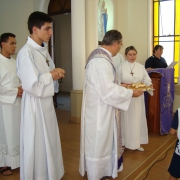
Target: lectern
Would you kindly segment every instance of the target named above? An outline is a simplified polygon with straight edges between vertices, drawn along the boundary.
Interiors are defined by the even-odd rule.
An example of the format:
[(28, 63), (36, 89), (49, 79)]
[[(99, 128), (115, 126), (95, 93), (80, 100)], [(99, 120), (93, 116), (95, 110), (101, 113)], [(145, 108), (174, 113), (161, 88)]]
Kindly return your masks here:
[(173, 109), (174, 91), (174, 69), (172, 68), (158, 68), (160, 69), (155, 69), (148, 71), (148, 73), (151, 78), (154, 90), (154, 96), (146, 95), (146, 101), (147, 99), (146, 106), (146, 113), (148, 129), (148, 132), (154, 134), (167, 134), (169, 131), (171, 126), (172, 120)]

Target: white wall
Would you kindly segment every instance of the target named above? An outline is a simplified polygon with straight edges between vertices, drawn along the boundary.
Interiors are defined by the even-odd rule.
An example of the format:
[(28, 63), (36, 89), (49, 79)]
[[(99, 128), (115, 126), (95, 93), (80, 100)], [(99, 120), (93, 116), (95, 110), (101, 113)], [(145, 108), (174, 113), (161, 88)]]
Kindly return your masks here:
[(116, 11), (116, 22), (115, 24), (117, 29), (122, 33), (123, 37), (123, 44), (125, 46), (121, 49), (120, 53), (124, 55), (124, 51), (127, 46), (134, 45), (138, 52), (137, 62), (144, 64), (149, 55), (149, 43), (150, 45), (149, 38), (149, 32), (150, 34), (149, 27), (149, 18), (148, 16), (149, 12), (148, 8), (149, 6), (148, 1), (151, 1), (149, 0), (117, 0), (115, 1)]
[(0, 29), (0, 34), (7, 32), (10, 32), (15, 34), (16, 35), (17, 45), (16, 54), (22, 46), (26, 43), (27, 35), (28, 37), (29, 33), (27, 25), (28, 18), (31, 13), (35, 11), (42, 11), (46, 12), (48, 6), (49, 0), (0, 0), (0, 24), (1, 22)]
[(16, 52), (25, 44), (28, 34), (27, 22), (29, 14), (33, 11), (33, 1), (31, 0), (6, 0), (2, 2), (2, 0), (0, 2), (0, 23), (1, 21), (0, 30), (0, 34), (7, 32), (10, 32), (15, 34), (16, 36), (17, 44), (17, 48)]

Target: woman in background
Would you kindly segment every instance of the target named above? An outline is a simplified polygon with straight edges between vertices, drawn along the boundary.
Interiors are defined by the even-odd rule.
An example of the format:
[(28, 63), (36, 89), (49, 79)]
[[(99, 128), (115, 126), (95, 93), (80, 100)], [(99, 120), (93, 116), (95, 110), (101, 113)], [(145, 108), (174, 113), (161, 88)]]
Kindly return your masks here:
[(166, 67), (168, 66), (166, 61), (162, 56), (164, 47), (163, 49), (163, 46), (159, 45), (156, 45), (153, 50), (153, 55), (146, 60), (145, 64), (145, 68), (148, 69), (163, 68), (168, 68)]

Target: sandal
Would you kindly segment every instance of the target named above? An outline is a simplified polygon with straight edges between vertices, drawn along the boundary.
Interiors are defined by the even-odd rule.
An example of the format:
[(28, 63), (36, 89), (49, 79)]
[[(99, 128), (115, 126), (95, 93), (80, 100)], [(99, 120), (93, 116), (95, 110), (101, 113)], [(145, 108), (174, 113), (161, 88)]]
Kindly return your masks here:
[(0, 169), (0, 173), (4, 176), (9, 176), (13, 174), (13, 172), (12, 172), (10, 167), (1, 167)]

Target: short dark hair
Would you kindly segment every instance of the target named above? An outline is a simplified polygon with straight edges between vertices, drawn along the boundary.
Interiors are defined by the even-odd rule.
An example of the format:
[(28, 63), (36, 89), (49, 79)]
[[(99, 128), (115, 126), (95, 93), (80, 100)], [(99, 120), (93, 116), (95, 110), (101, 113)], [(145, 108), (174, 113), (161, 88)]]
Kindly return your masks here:
[(125, 51), (125, 55), (127, 55), (127, 53), (131, 50), (132, 50), (136, 51), (137, 54), (137, 52), (136, 48), (134, 46), (130, 46), (126, 48)]
[(2, 42), (7, 42), (10, 36), (11, 37), (15, 37), (13, 38), (17, 37), (12, 33), (3, 33), (2, 35), (1, 33), (0, 40), (0, 46), (2, 49)]
[(154, 54), (156, 50), (157, 51), (159, 49), (164, 49), (162, 45), (156, 45), (153, 50), (153, 52)]
[(32, 13), (31, 13), (28, 19), (28, 27), (30, 34), (34, 33), (32, 32), (32, 28), (35, 26), (39, 28), (40, 30), (42, 26), (47, 22), (51, 23), (53, 20), (50, 16), (42, 12), (36, 11)]
[(111, 45), (115, 42), (120, 42), (122, 39), (122, 35), (119, 31), (115, 30), (109, 30), (111, 31), (107, 31), (103, 38), (102, 43), (101, 41), (101, 45), (107, 45), (107, 46)]

